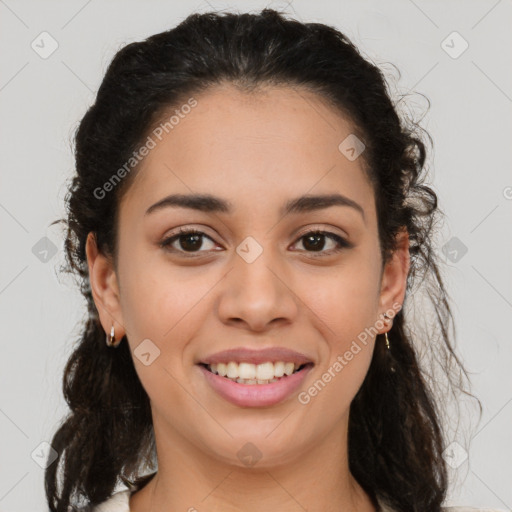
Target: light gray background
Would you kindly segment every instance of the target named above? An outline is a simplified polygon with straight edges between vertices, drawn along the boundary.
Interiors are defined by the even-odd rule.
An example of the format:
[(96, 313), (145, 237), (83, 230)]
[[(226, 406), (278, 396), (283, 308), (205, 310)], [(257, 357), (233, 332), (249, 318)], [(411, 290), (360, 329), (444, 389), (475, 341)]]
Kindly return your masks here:
[[(192, 12), (219, 9), (258, 10), (266, 6), (282, 9), (301, 20), (325, 22), (343, 30), (376, 64), (391, 62), (401, 71), (400, 90), (422, 93), (433, 103), (422, 124), (433, 136), (435, 149), (431, 157), (433, 183), (448, 221), (439, 244), (452, 248), (456, 236), (468, 252), (451, 260), (446, 277), (458, 328), (458, 349), (472, 375), (473, 391), (482, 401), (485, 410), (481, 422), (473, 429), (471, 442), (461, 434), (454, 436), (469, 453), (469, 458), (450, 473), (453, 480), (449, 504), (496, 507), (504, 510), (512, 508), (512, 397), (510, 323), (512, 308), (512, 238), (511, 109), (512, 105), (511, 36), (511, 1), (427, 1), (423, 0), (361, 1), (296, 0), (292, 3), (245, 1), (230, 4), (218, 2), (124, 1), (28, 1), (0, 0), (0, 167), (1, 171), (0, 208), (1, 235), (0, 270), (1, 345), (0, 372), (0, 511), (21, 512), (46, 509), (43, 494), (43, 469), (37, 464), (66, 409), (61, 390), (62, 374), (84, 307), (69, 278), (58, 278), (55, 271), (63, 261), (61, 229), (48, 225), (64, 214), (65, 183), (74, 168), (70, 142), (77, 123), (94, 97), (108, 63), (119, 47), (174, 26)], [(45, 60), (30, 45), (45, 30), (58, 42), (58, 49)], [(457, 58), (450, 57), (441, 44), (455, 30), (470, 46)], [(51, 239), (59, 251), (45, 263), (39, 244), (43, 236)], [(410, 98), (411, 108), (424, 109), (427, 101), (417, 93)], [(464, 42), (452, 36), (447, 42), (456, 52)], [(474, 410), (462, 420), (475, 423)]]

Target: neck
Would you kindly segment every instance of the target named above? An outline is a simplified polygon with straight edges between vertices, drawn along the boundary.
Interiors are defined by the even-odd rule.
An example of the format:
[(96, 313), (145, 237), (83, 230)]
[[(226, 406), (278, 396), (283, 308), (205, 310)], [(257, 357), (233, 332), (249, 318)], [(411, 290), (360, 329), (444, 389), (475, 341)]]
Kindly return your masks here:
[(241, 467), (240, 461), (221, 460), (214, 454), (210, 455), (190, 444), (184, 439), (174, 439), (175, 432), (170, 436), (158, 435), (164, 432), (155, 425), (156, 439), (173, 439), (173, 442), (157, 443), (158, 463), (158, 472), (144, 488), (130, 496), (130, 512), (154, 512), (162, 510), (178, 510), (189, 511), (258, 512), (264, 509), (286, 512), (301, 510), (329, 512), (351, 511), (364, 512), (376, 512), (376, 503), (361, 487), (351, 474), (348, 467), (346, 426), (331, 433), (298, 454), (292, 454), (281, 464), (274, 462), (264, 464), (265, 456), (251, 467)]

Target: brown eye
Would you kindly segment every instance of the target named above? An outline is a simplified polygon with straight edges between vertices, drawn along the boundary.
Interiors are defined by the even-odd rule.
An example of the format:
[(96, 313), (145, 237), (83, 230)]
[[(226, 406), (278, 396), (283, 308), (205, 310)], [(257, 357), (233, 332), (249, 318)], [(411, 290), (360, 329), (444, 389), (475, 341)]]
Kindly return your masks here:
[[(180, 252), (202, 252), (201, 248), (203, 245), (203, 239), (206, 238), (214, 243), (213, 240), (204, 233), (200, 231), (191, 229), (189, 230), (181, 229), (178, 233), (167, 238), (160, 243), (160, 247), (165, 248), (170, 248), (169, 250)], [(178, 248), (174, 245), (177, 241)]]
[[(311, 231), (299, 237), (299, 240), (303, 240), (303, 246), (307, 252), (317, 252), (329, 254), (338, 252), (343, 249), (352, 247), (353, 245), (340, 236), (334, 233), (323, 231)], [(322, 250), (326, 247), (326, 239), (329, 239), (335, 247), (329, 247), (326, 251)]]
[[(159, 246), (171, 252), (184, 254), (197, 255), (213, 248), (202, 248), (206, 238), (215, 246), (215, 242), (210, 237), (203, 232), (193, 229), (180, 229), (178, 233), (174, 234), (160, 242)], [(312, 253), (318, 253), (322, 256), (339, 252), (344, 249), (353, 247), (353, 244), (337, 234), (330, 232), (317, 230), (313, 230), (306, 233), (297, 240), (302, 242), (305, 252)]]

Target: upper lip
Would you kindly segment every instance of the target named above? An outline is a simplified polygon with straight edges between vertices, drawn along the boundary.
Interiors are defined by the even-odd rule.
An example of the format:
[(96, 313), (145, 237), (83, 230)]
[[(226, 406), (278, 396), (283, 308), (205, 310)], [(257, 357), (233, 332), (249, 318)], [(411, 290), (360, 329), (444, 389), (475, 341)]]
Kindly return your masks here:
[(279, 361), (286, 362), (292, 362), (299, 365), (312, 363), (312, 360), (307, 356), (301, 353), (282, 347), (274, 347), (256, 350), (241, 347), (222, 351), (205, 357), (199, 362), (208, 365), (222, 363), (227, 363), (231, 361), (238, 362), (243, 362), (255, 364), (261, 364), (267, 362), (275, 362)]

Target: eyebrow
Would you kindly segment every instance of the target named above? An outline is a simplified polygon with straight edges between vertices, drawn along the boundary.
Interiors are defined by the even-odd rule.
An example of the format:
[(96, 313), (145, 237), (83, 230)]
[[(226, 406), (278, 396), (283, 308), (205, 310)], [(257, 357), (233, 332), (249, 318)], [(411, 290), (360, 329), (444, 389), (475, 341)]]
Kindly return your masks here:
[[(208, 194), (172, 194), (165, 197), (149, 207), (145, 213), (147, 215), (164, 208), (170, 207), (187, 208), (209, 213), (231, 213), (233, 210), (233, 205), (230, 201)], [(325, 194), (321, 195), (305, 195), (290, 200), (286, 202), (280, 211), (280, 215), (284, 216), (291, 213), (301, 213), (319, 210), (334, 206), (341, 206), (353, 208), (360, 213), (364, 221), (365, 219), (365, 213), (361, 205), (346, 196), (339, 194)]]

